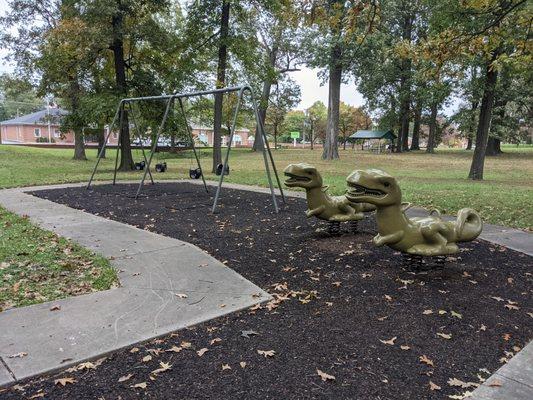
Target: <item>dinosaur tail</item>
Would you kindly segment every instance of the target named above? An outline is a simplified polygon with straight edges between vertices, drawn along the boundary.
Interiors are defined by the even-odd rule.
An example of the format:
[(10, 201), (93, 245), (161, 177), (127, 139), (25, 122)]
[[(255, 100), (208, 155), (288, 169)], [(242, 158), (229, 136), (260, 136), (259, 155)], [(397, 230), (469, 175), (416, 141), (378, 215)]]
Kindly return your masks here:
[(473, 240), (478, 237), (482, 230), (483, 224), (480, 216), (475, 210), (468, 208), (462, 208), (458, 213), (454, 228), (455, 232), (456, 241), (461, 242), (469, 241)]

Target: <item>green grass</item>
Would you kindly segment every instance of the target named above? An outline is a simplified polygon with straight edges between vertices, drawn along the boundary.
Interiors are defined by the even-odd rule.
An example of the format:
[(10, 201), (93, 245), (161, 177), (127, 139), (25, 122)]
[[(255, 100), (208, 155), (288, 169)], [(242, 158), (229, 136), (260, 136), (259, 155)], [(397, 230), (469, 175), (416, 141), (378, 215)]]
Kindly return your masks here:
[[(451, 214), (464, 207), (471, 207), (479, 211), (486, 222), (532, 230), (533, 222), (533, 146), (503, 146), (504, 154), (496, 157), (488, 157), (485, 164), (485, 181), (470, 181), (467, 177), (472, 155), (471, 151), (448, 149), (439, 149), (432, 156), (422, 152), (377, 155), (353, 150), (340, 150), (341, 159), (330, 162), (321, 160), (321, 150), (284, 149), (273, 151), (280, 174), (287, 164), (295, 162), (307, 162), (313, 164), (320, 170), (331, 193), (339, 194), (344, 191), (346, 176), (355, 168), (380, 168), (397, 177), (401, 185), (405, 200), (421, 206), (434, 207)], [(72, 149), (40, 149), (0, 145), (0, 187), (26, 186), (66, 182), (86, 182), (95, 163), (96, 150), (87, 150), (89, 161), (72, 161)], [(229, 164), (232, 171), (227, 178), (228, 182), (267, 186), (262, 156), (245, 149), (232, 150)], [(191, 161), (187, 154), (156, 153), (154, 160), (166, 160), (170, 169), (164, 174), (154, 174), (159, 179), (169, 179), (186, 178)], [(97, 176), (98, 180), (108, 180), (112, 178), (114, 152), (108, 152), (109, 158), (102, 162)], [(210, 150), (203, 150), (201, 162), (207, 170), (211, 166)], [(119, 173), (118, 179), (139, 179), (140, 172)], [(134, 159), (141, 160), (141, 152), (134, 152)], [(213, 174), (206, 174), (207, 179), (217, 179)]]
[(116, 285), (118, 281), (116, 272), (110, 265), (108, 260), (89, 251), (63, 238), (58, 237), (52, 233), (41, 229), (30, 223), (28, 219), (11, 213), (0, 207), (0, 311), (15, 307), (23, 306), (96, 291), (108, 289)]

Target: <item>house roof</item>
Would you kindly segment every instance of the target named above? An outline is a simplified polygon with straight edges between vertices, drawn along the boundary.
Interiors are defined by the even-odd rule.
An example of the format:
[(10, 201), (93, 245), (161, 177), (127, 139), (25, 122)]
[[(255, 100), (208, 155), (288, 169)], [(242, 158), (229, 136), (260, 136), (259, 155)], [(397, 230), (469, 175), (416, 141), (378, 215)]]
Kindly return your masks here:
[(353, 134), (348, 138), (353, 139), (388, 139), (392, 140), (396, 139), (397, 136), (390, 130), (386, 131), (370, 130), (359, 130)]
[(0, 122), (0, 125), (38, 125), (47, 124), (49, 116), (51, 117), (51, 121), (53, 125), (59, 124), (59, 119), (63, 116), (68, 114), (68, 111), (62, 109), (56, 108), (50, 108), (49, 110), (45, 109), (36, 112), (21, 116), (8, 120)]

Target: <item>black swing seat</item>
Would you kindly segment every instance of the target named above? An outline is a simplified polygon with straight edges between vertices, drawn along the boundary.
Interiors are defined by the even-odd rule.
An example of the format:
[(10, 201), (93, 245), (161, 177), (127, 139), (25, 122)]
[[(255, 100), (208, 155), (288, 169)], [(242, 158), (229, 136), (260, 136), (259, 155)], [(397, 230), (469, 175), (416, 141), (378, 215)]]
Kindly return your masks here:
[(163, 163), (157, 163), (155, 168), (156, 172), (162, 173), (166, 172), (167, 168), (167, 166), (166, 162), (161, 162)]
[(145, 166), (145, 161), (143, 161), (135, 163), (134, 168), (135, 166), (135, 170), (144, 170)]
[(197, 179), (201, 178), (202, 174), (202, 172), (200, 168), (195, 168), (197, 169), (190, 169), (189, 171), (189, 175), (191, 179)]
[(229, 175), (229, 170), (230, 172), (229, 165), (226, 165), (224, 169), (224, 167), (225, 166), (221, 163), (217, 165), (216, 171), (216, 175), (219, 176), (222, 174), (223, 170), (224, 170), (224, 175)]

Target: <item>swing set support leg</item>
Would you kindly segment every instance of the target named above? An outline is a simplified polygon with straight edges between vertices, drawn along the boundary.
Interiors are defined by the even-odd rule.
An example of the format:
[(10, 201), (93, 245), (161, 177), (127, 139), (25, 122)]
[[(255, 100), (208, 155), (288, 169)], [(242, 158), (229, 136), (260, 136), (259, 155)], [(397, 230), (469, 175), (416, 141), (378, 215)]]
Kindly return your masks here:
[(189, 138), (196, 161), (201, 174), (201, 176), (206, 193), (210, 193), (209, 192), (205, 179), (198, 155), (196, 149), (194, 142), (194, 138), (191, 129), (189, 125), (183, 104), (182, 98), (178, 96), (178, 100), (180, 107), (185, 123)]
[[(140, 130), (136, 121), (133, 110), (133, 105), (130, 101), (128, 104), (130, 107), (131, 115), (133, 123), (135, 128), (136, 136), (140, 144), (141, 148), (141, 150), (145, 164), (146, 167), (148, 163), (148, 162), (144, 148), (144, 146), (141, 139), (141, 135)], [(152, 185), (155, 184), (152, 174), (150, 170), (148, 170), (148, 174), (149, 174)]]

